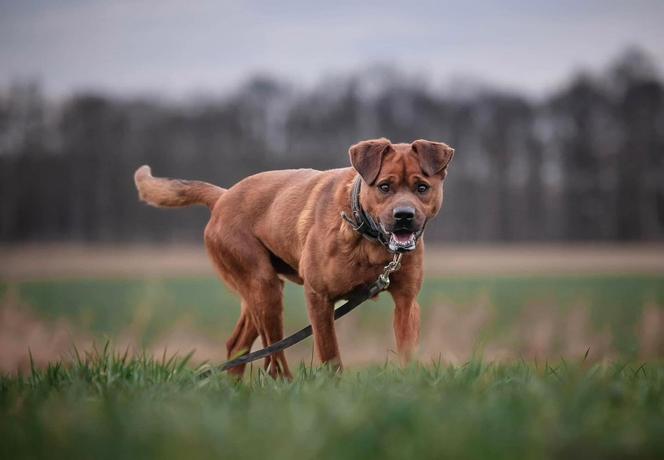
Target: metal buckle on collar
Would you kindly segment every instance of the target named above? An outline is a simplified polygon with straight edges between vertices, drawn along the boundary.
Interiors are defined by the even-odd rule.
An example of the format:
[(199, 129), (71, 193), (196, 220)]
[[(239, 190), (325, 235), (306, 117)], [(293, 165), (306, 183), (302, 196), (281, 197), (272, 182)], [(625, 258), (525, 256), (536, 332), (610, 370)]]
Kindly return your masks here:
[(344, 220), (350, 225), (353, 230), (362, 233), (361, 229), (363, 228), (364, 222), (357, 223), (359, 219), (358, 220), (356, 216), (355, 220), (351, 219), (346, 213), (342, 211), (340, 214), (343, 220)]

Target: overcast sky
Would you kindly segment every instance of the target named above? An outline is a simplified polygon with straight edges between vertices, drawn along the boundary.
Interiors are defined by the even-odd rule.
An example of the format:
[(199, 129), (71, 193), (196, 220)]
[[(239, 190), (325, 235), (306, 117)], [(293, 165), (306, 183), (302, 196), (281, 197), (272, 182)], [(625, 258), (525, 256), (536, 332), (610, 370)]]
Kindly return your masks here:
[(664, 61), (664, 0), (549, 1), (519, 0), (484, 2), (294, 1), (158, 1), (0, 0), (0, 88), (22, 78), (37, 78), (49, 94), (64, 95), (79, 89), (98, 89), (119, 94), (149, 93), (177, 97), (208, 91), (219, 93), (234, 87), (250, 75), (268, 72), (297, 83), (310, 85), (329, 73), (340, 74), (366, 68), (373, 63), (388, 63), (437, 83), (470, 76), (511, 89), (518, 89), (537, 96), (564, 82), (577, 69), (598, 70), (628, 46), (637, 45), (650, 53), (661, 68)]

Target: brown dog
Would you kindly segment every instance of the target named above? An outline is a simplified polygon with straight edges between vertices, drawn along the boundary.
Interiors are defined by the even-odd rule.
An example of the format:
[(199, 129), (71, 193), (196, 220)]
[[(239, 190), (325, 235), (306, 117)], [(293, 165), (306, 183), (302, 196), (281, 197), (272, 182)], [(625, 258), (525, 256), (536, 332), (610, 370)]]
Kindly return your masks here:
[[(247, 178), (227, 190), (207, 183), (152, 177), (148, 165), (136, 170), (135, 179), (141, 199), (154, 206), (171, 207), (204, 204), (211, 208), (211, 217), (204, 234), (206, 247), (220, 276), (241, 298), (241, 316), (227, 344), (228, 357), (233, 357), (248, 351), (259, 334), (265, 347), (283, 338), (283, 277), (304, 286), (317, 353), (322, 362), (340, 369), (341, 363), (333, 319), (334, 302), (358, 286), (374, 282), (394, 252), (405, 252), (401, 270), (393, 274), (389, 291), (395, 302), (394, 328), (397, 348), (402, 360), (408, 361), (417, 347), (419, 336), (419, 306), (416, 299), (422, 283), (423, 243), (417, 244), (427, 221), (439, 212), (443, 199), (443, 180), (454, 150), (445, 144), (421, 140), (408, 144), (393, 144), (388, 139), (364, 140), (349, 149), (352, 168), (321, 171), (307, 169), (264, 172)], [(280, 352), (266, 359), (266, 367), (273, 376), (291, 376), (284, 353)], [(358, 180), (360, 213), (353, 214), (351, 199)], [(244, 365), (230, 370), (239, 376), (244, 372)]]

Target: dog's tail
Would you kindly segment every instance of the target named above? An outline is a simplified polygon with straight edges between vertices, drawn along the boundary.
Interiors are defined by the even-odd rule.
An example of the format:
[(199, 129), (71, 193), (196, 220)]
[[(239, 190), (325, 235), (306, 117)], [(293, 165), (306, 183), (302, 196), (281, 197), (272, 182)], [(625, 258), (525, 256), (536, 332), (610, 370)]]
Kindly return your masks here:
[(139, 193), (139, 198), (143, 201), (153, 206), (160, 207), (181, 207), (198, 204), (208, 206), (211, 210), (218, 199), (226, 190), (220, 187), (205, 182), (153, 177), (149, 166), (143, 165), (136, 170), (134, 177), (135, 183)]

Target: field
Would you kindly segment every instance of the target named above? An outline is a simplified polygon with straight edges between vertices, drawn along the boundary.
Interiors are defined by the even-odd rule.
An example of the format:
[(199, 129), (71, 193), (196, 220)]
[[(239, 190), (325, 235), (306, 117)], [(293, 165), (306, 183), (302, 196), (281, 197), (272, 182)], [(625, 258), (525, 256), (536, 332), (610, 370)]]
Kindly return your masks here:
[[(423, 322), (419, 361), (404, 370), (396, 365), (391, 327), (391, 304), (388, 297), (367, 303), (337, 324), (346, 372), (338, 377), (317, 366), (310, 339), (288, 351), (289, 360), (298, 373), (293, 383), (268, 379), (257, 362), (241, 383), (218, 373), (202, 380), (197, 371), (225, 359), (224, 344), (239, 311), (236, 299), (213, 277), (202, 254), (184, 250), (176, 256), (141, 250), (135, 258), (118, 251), (63, 249), (0, 253), (5, 264), (0, 272), (0, 458), (252, 457), (279, 458), (551, 458), (662, 457), (664, 450), (664, 288), (662, 248), (564, 248), (431, 251), (421, 302)], [(286, 331), (292, 331), (308, 323), (301, 288), (289, 284), (286, 291)]]

